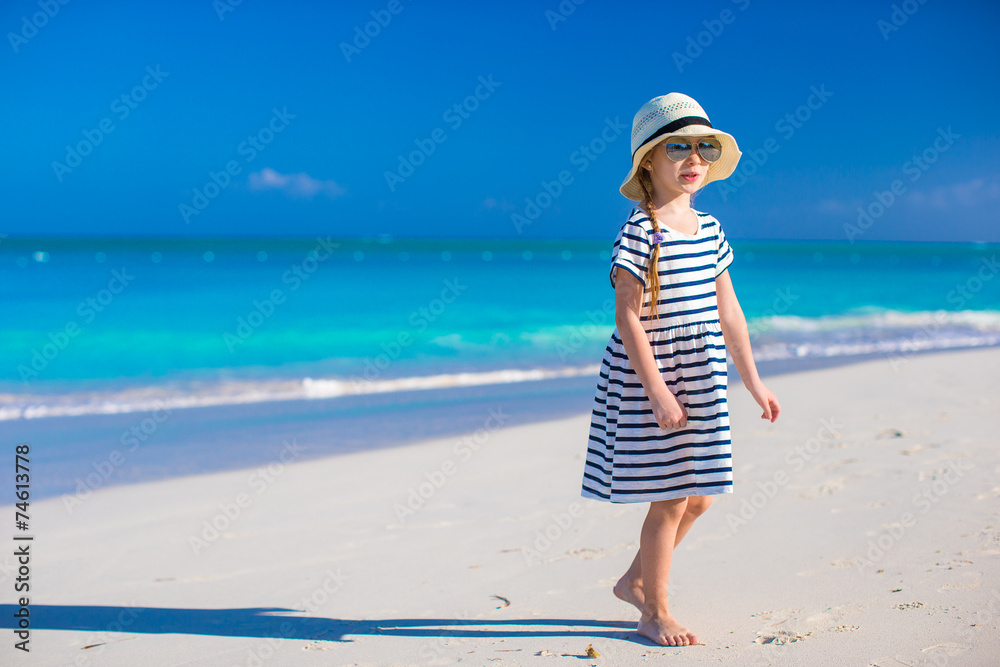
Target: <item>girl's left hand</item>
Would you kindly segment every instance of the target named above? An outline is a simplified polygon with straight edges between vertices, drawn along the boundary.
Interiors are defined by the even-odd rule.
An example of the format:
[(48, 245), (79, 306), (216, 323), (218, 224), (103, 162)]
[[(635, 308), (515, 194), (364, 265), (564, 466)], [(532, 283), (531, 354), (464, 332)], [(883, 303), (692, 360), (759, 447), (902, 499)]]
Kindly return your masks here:
[(755, 400), (761, 407), (764, 410), (760, 418), (768, 420), (772, 423), (776, 421), (781, 411), (781, 407), (774, 393), (770, 390), (761, 382), (756, 385), (748, 388)]

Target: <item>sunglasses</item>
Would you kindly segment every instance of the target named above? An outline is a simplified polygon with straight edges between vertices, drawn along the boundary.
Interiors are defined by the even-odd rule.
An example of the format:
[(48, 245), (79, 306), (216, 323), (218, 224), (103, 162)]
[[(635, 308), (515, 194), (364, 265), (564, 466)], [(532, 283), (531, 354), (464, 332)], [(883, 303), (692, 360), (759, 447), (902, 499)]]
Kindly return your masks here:
[(722, 149), (719, 141), (713, 138), (706, 138), (699, 141), (696, 146), (690, 142), (674, 141), (669, 141), (664, 144), (666, 155), (671, 161), (677, 162), (686, 158), (691, 154), (693, 150), (697, 150), (698, 154), (707, 162), (711, 163), (717, 161), (721, 156)]

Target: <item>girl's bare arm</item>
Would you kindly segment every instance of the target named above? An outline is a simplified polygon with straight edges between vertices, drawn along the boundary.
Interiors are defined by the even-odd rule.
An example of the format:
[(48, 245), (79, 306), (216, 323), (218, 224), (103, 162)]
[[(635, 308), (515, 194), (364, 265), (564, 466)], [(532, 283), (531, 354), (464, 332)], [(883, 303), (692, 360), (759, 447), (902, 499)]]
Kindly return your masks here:
[(720, 321), (726, 347), (743, 382), (763, 411), (762, 418), (774, 422), (780, 413), (781, 409), (776, 397), (764, 384), (759, 377), (752, 353), (748, 329), (744, 314), (736, 296), (728, 270), (715, 279)]
[(640, 317), (643, 300), (643, 284), (636, 277), (626, 270), (616, 269), (615, 294), (615, 322), (628, 358), (652, 404), (654, 415), (661, 428), (683, 428), (686, 424), (686, 412), (666, 385), (661, 375)]

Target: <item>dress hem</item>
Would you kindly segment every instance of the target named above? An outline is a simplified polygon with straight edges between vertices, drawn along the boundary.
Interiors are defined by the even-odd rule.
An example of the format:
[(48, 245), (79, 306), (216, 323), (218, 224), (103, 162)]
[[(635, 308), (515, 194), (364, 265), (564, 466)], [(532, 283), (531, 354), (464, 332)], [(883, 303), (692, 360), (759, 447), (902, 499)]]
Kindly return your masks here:
[(644, 494), (643, 499), (627, 500), (614, 500), (609, 498), (605, 498), (582, 488), (580, 495), (585, 498), (616, 504), (635, 504), (647, 502), (654, 502), (662, 500), (670, 500), (692, 496), (705, 496), (720, 495), (728, 493), (733, 493), (733, 487), (730, 483), (728, 486), (716, 489), (703, 489), (691, 491), (690, 490), (672, 491), (649, 494)]

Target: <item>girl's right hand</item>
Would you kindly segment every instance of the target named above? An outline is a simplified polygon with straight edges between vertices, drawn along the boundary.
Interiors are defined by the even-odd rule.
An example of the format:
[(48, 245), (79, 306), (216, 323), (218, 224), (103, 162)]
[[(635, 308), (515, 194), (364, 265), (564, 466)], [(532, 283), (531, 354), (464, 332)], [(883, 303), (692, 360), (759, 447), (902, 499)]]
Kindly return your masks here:
[(687, 423), (687, 413), (685, 408), (668, 389), (662, 395), (651, 398), (652, 409), (655, 418), (660, 428), (667, 430), (684, 428)]

